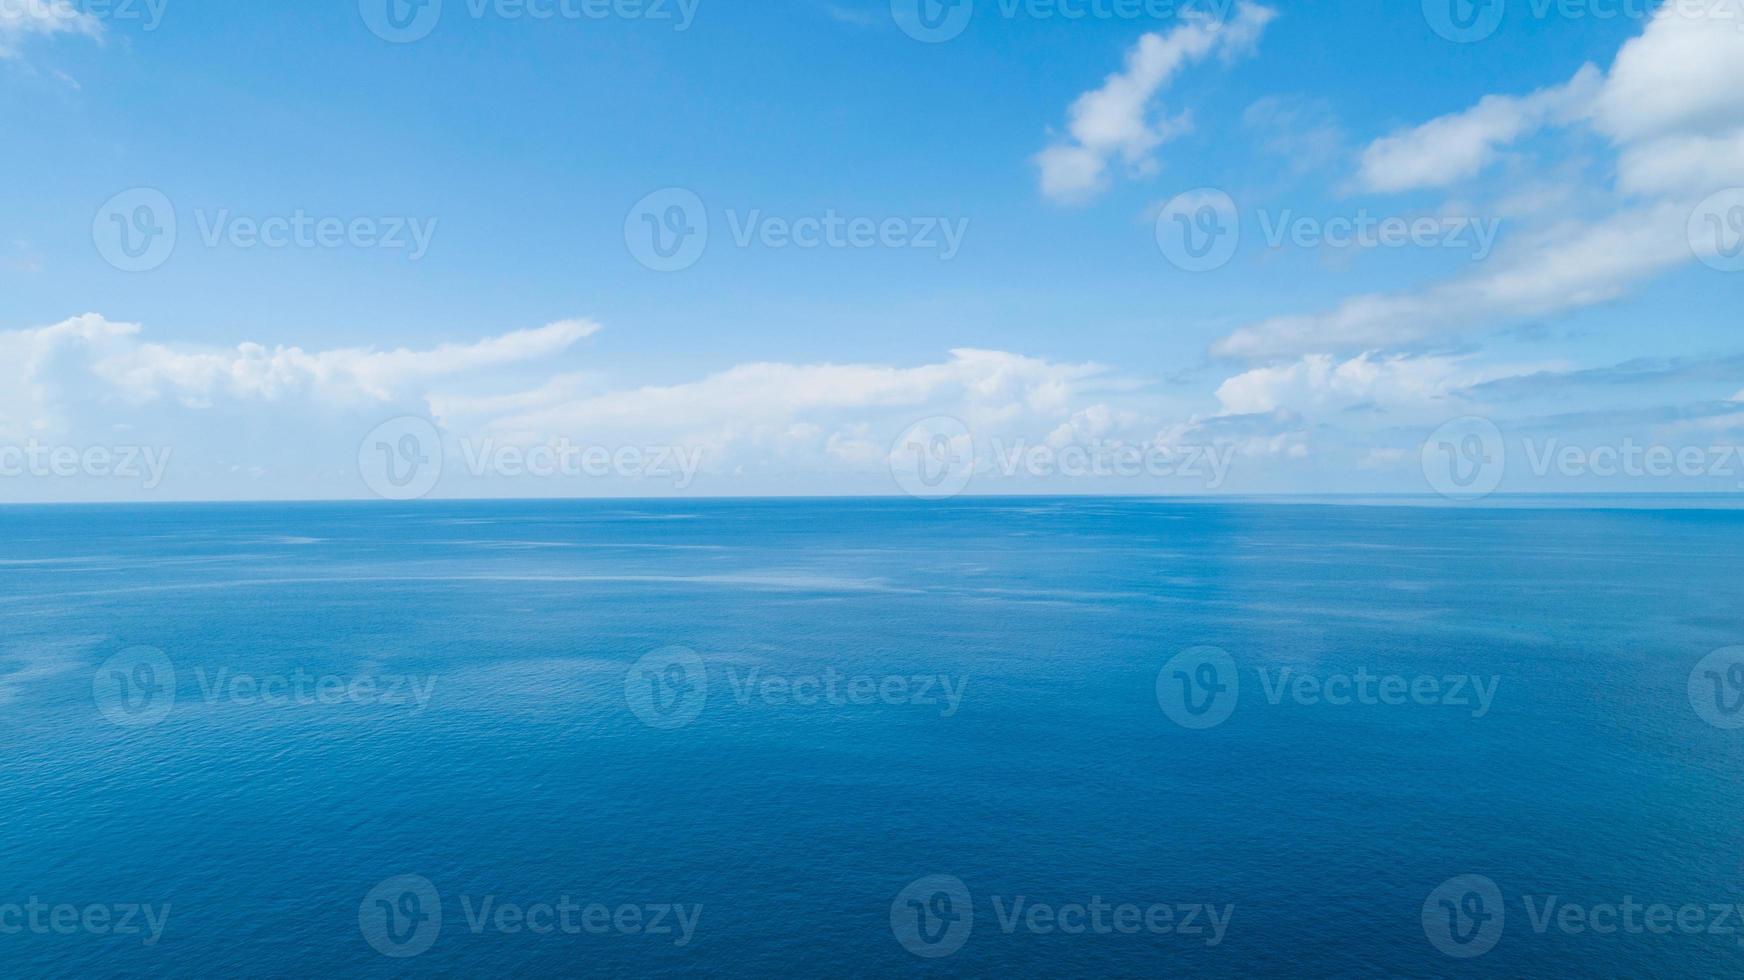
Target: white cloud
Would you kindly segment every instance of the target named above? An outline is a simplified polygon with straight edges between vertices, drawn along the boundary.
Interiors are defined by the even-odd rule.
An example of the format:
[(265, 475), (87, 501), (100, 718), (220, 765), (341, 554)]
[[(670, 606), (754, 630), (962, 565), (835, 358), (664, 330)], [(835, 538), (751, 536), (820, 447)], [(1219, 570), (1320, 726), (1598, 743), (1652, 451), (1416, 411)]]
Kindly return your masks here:
[(1497, 158), (1498, 150), (1551, 124), (1568, 124), (1588, 115), (1603, 78), (1597, 68), (1588, 64), (1566, 85), (1544, 89), (1523, 97), (1490, 95), (1466, 111), (1442, 117), (1376, 141), (1363, 152), (1359, 177), (1366, 190), (1395, 192), (1419, 188), (1442, 187), (1476, 176)]
[(250, 342), (228, 352), (177, 351), (163, 345), (145, 344), (109, 356), (95, 366), (98, 373), (135, 397), (155, 397), (165, 389), (183, 397), (206, 398), (218, 391), (236, 397), (274, 398), (303, 391), (322, 396), (361, 397), (385, 402), (408, 385), (492, 367), (538, 360), (561, 352), (598, 331), (598, 325), (584, 320), (565, 320), (535, 329), (516, 331), (468, 344), (444, 344), (428, 350), (350, 348), (310, 353), (296, 346), (267, 348)]
[(101, 37), (103, 29), (100, 21), (90, 13), (81, 10), (70, 0), (6, 0), (0, 3), (0, 59), (16, 57), (24, 40), (32, 36), (48, 36), (58, 34), (75, 34), (95, 38)]
[(1663, 203), (1623, 211), (1589, 223), (1570, 222), (1500, 250), (1480, 272), (1411, 293), (1356, 296), (1325, 313), (1276, 317), (1238, 329), (1212, 346), (1218, 356), (1257, 359), (1315, 352), (1375, 349), (1423, 341), (1470, 325), (1523, 316), (1544, 315), (1614, 300), (1634, 285), (1692, 258), (1686, 230), (1689, 208), (1680, 203)]
[(139, 406), (168, 397), (188, 406), (208, 405), (216, 398), (271, 401), (298, 394), (329, 403), (382, 402), (420, 393), (429, 382), (486, 368), (536, 361), (559, 353), (599, 330), (598, 324), (583, 320), (560, 321), (538, 329), (516, 331), (469, 344), (443, 344), (427, 350), (352, 348), (310, 353), (298, 347), (245, 343), (228, 352), (141, 342), (139, 324), (112, 322), (97, 314), (87, 314), (45, 327), (0, 333), (0, 433), (11, 437), (63, 427), (67, 410), (108, 402)]
[(1641, 145), (1628, 147), (1621, 154), (1618, 165), (1618, 186), (1627, 193), (1650, 195), (1678, 195), (1692, 188), (1720, 188), (1739, 181), (1744, 172), (1744, 128), (1727, 133), (1714, 135), (1694, 134), (1666, 136)]
[(1255, 368), (1227, 379), (1215, 393), (1226, 413), (1234, 415), (1266, 413), (1284, 409), (1303, 414), (1339, 412), (1365, 406), (1388, 414), (1445, 411), (1445, 402), (1453, 395), (1490, 380), (1523, 376), (1541, 368), (1503, 365), (1476, 366), (1469, 356), (1430, 355), (1426, 356), (1389, 355), (1367, 352), (1344, 360), (1328, 354), (1309, 354), (1289, 363)]
[(1117, 157), (1130, 170), (1143, 174), (1154, 170), (1153, 150), (1188, 127), (1187, 115), (1159, 119), (1154, 103), (1157, 95), (1188, 65), (1216, 54), (1231, 57), (1251, 51), (1277, 11), (1251, 2), (1242, 2), (1231, 19), (1224, 22), (1202, 12), (1184, 15), (1185, 22), (1168, 33), (1148, 32), (1128, 51), (1124, 69), (1107, 77), (1100, 88), (1081, 94), (1070, 109), (1067, 136), (1036, 156), (1042, 193), (1059, 202), (1078, 202), (1090, 198), (1107, 186), (1109, 163)]
[[(899, 435), (924, 419), (948, 415), (969, 425), (988, 457), (1002, 444), (1061, 447), (1088, 440), (1140, 445), (1163, 424), (1157, 399), (1140, 384), (1093, 363), (1063, 363), (1001, 351), (958, 349), (940, 361), (913, 365), (752, 362), (679, 383), (614, 388), (604, 375), (546, 371), (547, 362), (599, 328), (589, 321), (567, 321), (465, 343), (411, 350), (362, 347), (320, 351), (252, 343), (221, 351), (143, 340), (141, 327), (89, 314), (46, 327), (0, 333), (0, 445), (38, 439), (77, 447), (122, 444), (173, 447), (177, 463), (168, 492), (198, 497), (355, 496), (365, 490), (355, 471), (359, 440), (387, 420), (408, 415), (433, 418), (453, 455), (456, 493), (611, 492), (600, 484), (506, 483), (468, 468), (485, 445), (524, 449), (564, 441), (592, 447), (673, 447), (700, 461), (716, 492), (891, 491), (888, 457)], [(37, 484), (0, 482), (0, 496), (42, 489)], [(505, 390), (504, 367), (512, 365), (521, 390)], [(659, 491), (653, 484), (635, 483), (631, 490)]]
[(1545, 125), (1584, 122), (1611, 140), (1618, 153), (1616, 186), (1589, 193), (1591, 217), (1544, 212), (1541, 227), (1516, 231), (1478, 271), (1413, 291), (1352, 297), (1328, 312), (1276, 317), (1238, 329), (1212, 347), (1218, 355), (1257, 359), (1386, 348), (1523, 316), (1545, 316), (1612, 300), (1650, 278), (1695, 259), (1687, 233), (1693, 205), (1712, 192), (1744, 182), (1744, 35), (1729, 3), (1716, 1), (1704, 6), (1666, 4), (1638, 37), (1625, 44), (1610, 72), (1601, 79), (1584, 69), (1569, 85), (1517, 98), (1491, 96), (1472, 109), (1378, 141), (1365, 154), (1360, 181), (1376, 190), (1436, 186), (1474, 176), (1496, 157), (1497, 149)]
[(1744, 125), (1744, 23), (1737, 0), (1683, 0), (1662, 5), (1644, 33), (1626, 43), (1618, 53), (1596, 105), (1597, 128), (1620, 141), (1632, 142), (1668, 134), (1730, 130)]
[(906, 368), (881, 365), (756, 363), (737, 366), (693, 382), (619, 390), (492, 419), (474, 419), (497, 431), (525, 433), (620, 431), (684, 433), (723, 443), (789, 429), (797, 423), (815, 424), (820, 432), (863, 422), (865, 413), (884, 413), (917, 419), (936, 414), (955, 414), (978, 428), (1040, 417), (1052, 425), (1069, 413), (1082, 391), (1098, 391), (1120, 383), (1097, 364), (1061, 364), (1005, 352), (958, 349), (945, 362)]

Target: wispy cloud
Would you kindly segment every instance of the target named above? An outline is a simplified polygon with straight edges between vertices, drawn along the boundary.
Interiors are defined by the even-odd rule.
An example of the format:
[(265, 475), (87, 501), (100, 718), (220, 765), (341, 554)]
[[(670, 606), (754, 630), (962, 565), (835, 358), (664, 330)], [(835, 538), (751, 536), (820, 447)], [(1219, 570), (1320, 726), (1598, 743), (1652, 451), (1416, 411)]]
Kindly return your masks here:
[(56, 428), (69, 410), (113, 403), (117, 422), (127, 414), (123, 406), (148, 404), (166, 398), (190, 407), (209, 406), (216, 400), (271, 401), (300, 397), (323, 403), (386, 402), (424, 392), (431, 382), (510, 364), (535, 362), (562, 352), (600, 329), (597, 324), (583, 320), (560, 321), (537, 329), (516, 331), (466, 344), (443, 344), (426, 350), (351, 348), (312, 352), (293, 346), (245, 343), (226, 351), (140, 341), (141, 325), (107, 320), (98, 314), (87, 314), (45, 327), (0, 333), (0, 433), (11, 437)]
[(1155, 149), (1190, 128), (1190, 113), (1167, 116), (1157, 104), (1159, 95), (1187, 66), (1215, 55), (1230, 58), (1251, 52), (1268, 24), (1278, 15), (1274, 9), (1243, 1), (1227, 21), (1201, 12), (1189, 13), (1173, 31), (1147, 33), (1127, 52), (1124, 69), (1107, 77), (1101, 87), (1081, 94), (1071, 107), (1065, 135), (1035, 157), (1042, 193), (1057, 202), (1076, 203), (1090, 199), (1108, 187), (1110, 163), (1118, 159), (1130, 172), (1142, 175), (1156, 171)]
[(1613, 300), (1669, 269), (1695, 261), (1688, 227), (1698, 202), (1715, 191), (1744, 184), (1744, 37), (1724, 0), (1712, 0), (1708, 6), (1666, 5), (1641, 34), (1624, 45), (1608, 74), (1585, 68), (1567, 84), (1522, 97), (1490, 96), (1471, 109), (1378, 140), (1364, 153), (1358, 181), (1374, 191), (1460, 186), (1482, 175), (1504, 147), (1550, 126), (1567, 126), (1572, 139), (1604, 137), (1618, 152), (1615, 186), (1591, 189), (1597, 206), (1583, 214), (1546, 213), (1538, 226), (1521, 230), (1476, 272), (1407, 292), (1353, 296), (1327, 312), (1278, 316), (1240, 328), (1212, 346), (1217, 355), (1260, 360), (1403, 346), (1525, 316), (1546, 316)]
[(1365, 189), (1382, 192), (1444, 187), (1475, 177), (1496, 160), (1500, 150), (1552, 124), (1566, 125), (1589, 117), (1603, 78), (1599, 70), (1588, 64), (1565, 85), (1544, 89), (1523, 97), (1491, 95), (1465, 111), (1436, 119), (1375, 141), (1363, 152), (1359, 177)]
[(24, 41), (31, 37), (44, 37), (59, 34), (71, 34), (100, 39), (103, 32), (102, 24), (94, 15), (79, 8), (70, 0), (8, 0), (0, 5), (0, 59), (17, 57)]

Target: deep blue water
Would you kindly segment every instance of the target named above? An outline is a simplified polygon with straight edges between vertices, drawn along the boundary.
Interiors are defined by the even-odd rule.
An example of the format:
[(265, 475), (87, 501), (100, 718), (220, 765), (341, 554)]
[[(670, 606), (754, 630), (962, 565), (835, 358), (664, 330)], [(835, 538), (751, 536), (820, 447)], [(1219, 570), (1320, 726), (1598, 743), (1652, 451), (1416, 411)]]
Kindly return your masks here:
[[(1714, 905), (1744, 902), (1744, 729), (1724, 728), (1729, 660), (1704, 679), (1703, 657), (1744, 642), (1744, 511), (1589, 506), (1452, 508), (1093, 500), (967, 500), (941, 504), (904, 501), (425, 503), (0, 509), (0, 950), (5, 976), (780, 975), (1256, 976), (1737, 976), (1744, 971), (1744, 919), (1732, 934), (1535, 930), (1523, 903)], [(1034, 904), (1228, 909), (1227, 932), (1045, 933), (1000, 919), (1018, 895)], [(1446, 880), (1469, 873), (1497, 884), (1505, 922), (1492, 950), (1466, 961), (1445, 956), (1428, 938), (1423, 905)], [(1488, 710), (1427, 695), (1398, 705), (1267, 697), (1285, 669), (1320, 682), (1352, 674), (1494, 683)], [(922, 959), (897, 941), (891, 906), (911, 883), (932, 875), (961, 880), (973, 926), (954, 954)], [(1225, 651), (1240, 680), (1226, 722), (1199, 730), (1171, 720), (1172, 657), (1200, 646)], [(494, 907), (597, 903), (626, 926), (539, 934), (468, 922), (487, 895)], [(394, 878), (426, 878), (442, 905), (435, 941), (405, 960), (378, 953), (364, 926), (435, 906)], [(92, 926), (30, 928), (30, 900), (80, 916), (139, 903), (164, 916), (158, 941)], [(636, 926), (672, 904), (697, 913), (689, 943)], [(837, 699), (804, 699), (812, 678), (837, 678)], [(942, 911), (935, 879), (920, 888), (922, 907)], [(1717, 685), (1708, 719), (1696, 708), (1708, 679)]]

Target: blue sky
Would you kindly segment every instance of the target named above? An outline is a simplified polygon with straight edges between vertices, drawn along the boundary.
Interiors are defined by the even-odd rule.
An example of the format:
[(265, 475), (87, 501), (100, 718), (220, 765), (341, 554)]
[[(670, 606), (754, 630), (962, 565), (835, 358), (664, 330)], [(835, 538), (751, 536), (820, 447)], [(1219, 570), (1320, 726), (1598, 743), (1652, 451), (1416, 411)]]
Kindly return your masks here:
[[(930, 44), (903, 30), (915, 0), (616, 3), (443, 0), (417, 39), (379, 37), (383, 1), (245, 4), (172, 0), (0, 0), (0, 168), (0, 446), (0, 500), (332, 498), (381, 492), (363, 459), (413, 418), (443, 464), (432, 496), (897, 493), (915, 426), (970, 492), (1429, 492), (1444, 424), (1500, 448), (1499, 490), (1736, 491), (1744, 470), (1595, 474), (1592, 460), (1631, 446), (1723, 452), (1744, 424), (1744, 345), (1737, 336), (1744, 276), (1727, 257), (1743, 226), (1744, 14), (1737, 0), (1694, 0), (1652, 9), (1619, 0), (1309, 4), (982, 0)], [(523, 474), (503, 446), (694, 451), (695, 473)], [(653, 195), (663, 222), (675, 187), (708, 224), (707, 248), (675, 272), (648, 268), (637, 205)], [(44, 455), (62, 447), (170, 450), (153, 486), (84, 461), (60, 474)], [(173, 249), (128, 272), (114, 237), (144, 202), (174, 215)], [(1182, 229), (1236, 225), (1240, 243), (1211, 269), (1181, 257)], [(1120, 451), (1169, 462), (1135, 474), (1061, 471)], [(327, 223), (334, 242), (254, 240), (273, 221)], [(1361, 223), (1423, 229), (1403, 244), (1345, 244), (1342, 232)], [(786, 243), (808, 221), (840, 221), (841, 239), (809, 249)], [(1178, 464), (1193, 456), (1227, 461), (1213, 480)], [(862, 248), (847, 241), (854, 220), (880, 231)], [(1544, 468), (1545, 455), (1573, 445), (1582, 457)], [(1460, 37), (1446, 17), (1469, 11), (1477, 27)]]

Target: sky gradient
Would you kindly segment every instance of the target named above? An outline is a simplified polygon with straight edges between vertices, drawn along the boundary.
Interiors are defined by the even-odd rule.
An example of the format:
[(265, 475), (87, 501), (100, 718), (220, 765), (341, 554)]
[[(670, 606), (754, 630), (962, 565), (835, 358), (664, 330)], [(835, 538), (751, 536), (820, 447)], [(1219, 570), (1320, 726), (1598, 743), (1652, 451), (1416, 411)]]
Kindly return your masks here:
[(1744, 1), (1629, 2), (1528, 0), (1178, 5), (1157, 0), (786, 0), (752, 5), (693, 0), (401, 0), (244, 4), (206, 0), (0, 1), (0, 494), (0, 501), (961, 493), (1250, 493), (1735, 492), (1744, 484), (1744, 341)]

